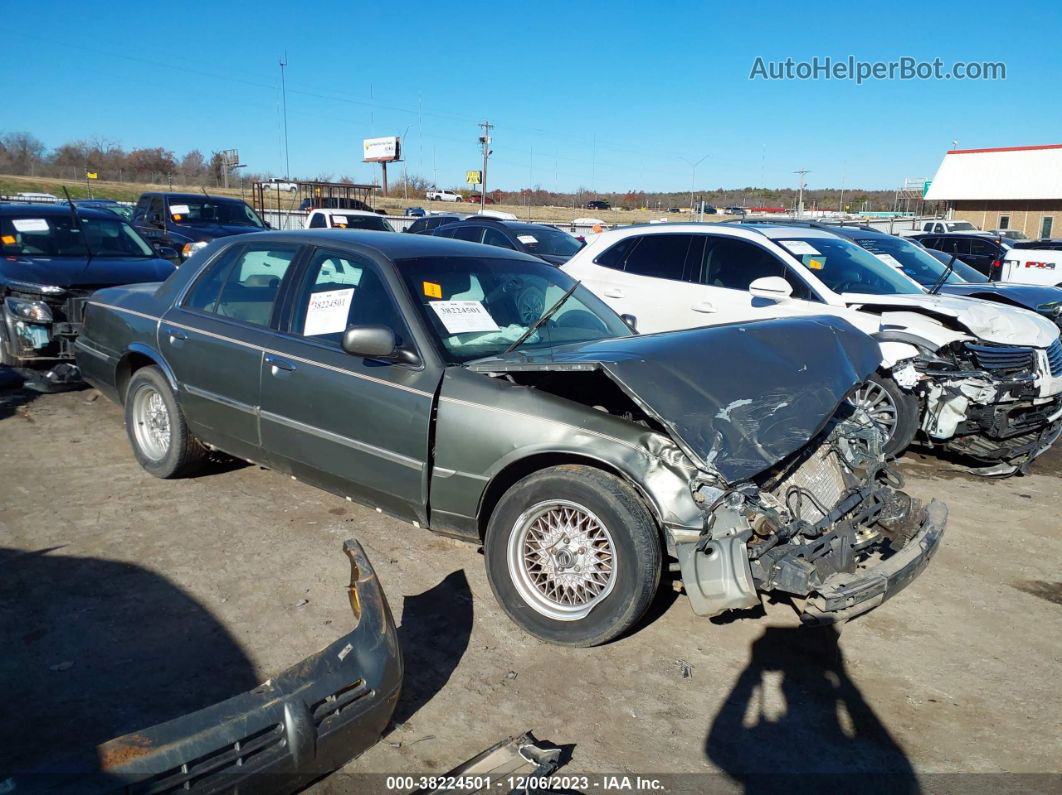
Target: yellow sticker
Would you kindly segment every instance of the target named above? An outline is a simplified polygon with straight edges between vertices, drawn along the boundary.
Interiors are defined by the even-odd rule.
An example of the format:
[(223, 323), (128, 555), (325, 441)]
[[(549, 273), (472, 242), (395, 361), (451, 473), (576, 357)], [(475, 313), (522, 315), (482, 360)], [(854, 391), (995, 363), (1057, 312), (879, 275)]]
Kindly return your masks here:
[(427, 297), (442, 299), (442, 294), (441, 285), (432, 282), (424, 281), (423, 284), (423, 292)]
[(823, 269), (825, 264), (824, 260), (816, 259), (812, 258), (808, 258), (807, 263), (807, 268), (815, 270), (819, 270)]
[(172, 216), (175, 221), (179, 221), (183, 218), (180, 214), (173, 214)]
[(1, 239), (4, 244), (16, 244), (16, 237), (9, 235), (4, 235)]

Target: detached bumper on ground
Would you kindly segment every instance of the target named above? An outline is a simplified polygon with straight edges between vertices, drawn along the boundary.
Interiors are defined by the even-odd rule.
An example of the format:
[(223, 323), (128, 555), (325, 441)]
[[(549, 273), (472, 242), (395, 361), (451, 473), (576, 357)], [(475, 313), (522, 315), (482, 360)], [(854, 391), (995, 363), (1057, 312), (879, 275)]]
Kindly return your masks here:
[[(254, 689), (199, 711), (104, 743), (98, 748), (99, 772), (89, 780), (80, 776), (56, 774), (54, 783), (61, 789), (82, 792), (104, 792), (128, 788), (138, 792), (209, 791), (236, 789), (248, 792), (289, 792), (340, 766), (375, 744), (388, 724), (398, 699), (403, 667), (392, 615), (372, 568), (359, 543), (351, 540), (343, 545), (351, 565), (350, 601), (354, 616), (354, 629), (331, 645)], [(41, 779), (26, 782), (28, 790), (41, 786)]]
[(805, 623), (819, 624), (841, 622), (869, 611), (903, 590), (920, 574), (935, 553), (943, 536), (948, 513), (946, 505), (934, 499), (926, 506), (922, 523), (916, 534), (897, 552), (879, 564), (851, 573), (837, 573), (828, 578), (807, 601), (802, 618)]

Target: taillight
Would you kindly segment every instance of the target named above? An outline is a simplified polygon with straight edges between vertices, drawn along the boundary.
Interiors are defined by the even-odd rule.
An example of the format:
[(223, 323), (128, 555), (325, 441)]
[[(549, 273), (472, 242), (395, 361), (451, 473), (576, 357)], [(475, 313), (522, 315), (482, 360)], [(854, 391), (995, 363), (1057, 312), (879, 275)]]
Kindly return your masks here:
[(1002, 261), (998, 259), (997, 259), (992, 262), (992, 267), (996, 269), (998, 269), (1002, 267)]

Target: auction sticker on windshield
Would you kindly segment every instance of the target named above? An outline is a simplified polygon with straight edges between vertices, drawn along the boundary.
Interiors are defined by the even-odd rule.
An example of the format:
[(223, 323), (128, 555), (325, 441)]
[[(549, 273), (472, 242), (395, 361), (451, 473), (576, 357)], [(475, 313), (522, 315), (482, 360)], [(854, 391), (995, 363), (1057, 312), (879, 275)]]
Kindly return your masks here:
[(171, 215), (176, 216), (188, 215), (190, 213), (190, 209), (189, 205), (181, 205), (175, 204), (170, 206), (170, 211)]
[(532, 235), (526, 234), (524, 235), (518, 235), (517, 238), (521, 243), (528, 245), (532, 245), (538, 242), (537, 238)]
[(781, 240), (779, 243), (792, 253), (798, 255), (817, 255), (821, 253), (805, 241), (797, 240)]
[(459, 301), (432, 301), (428, 304), (437, 315), (447, 331), (452, 334), (457, 334), (469, 332), (483, 332), (498, 331), (499, 327), (481, 303), (475, 300)]
[(50, 230), (46, 219), (42, 218), (23, 218), (21, 219), (12, 219), (12, 224), (17, 232), (46, 232)]
[(303, 335), (310, 336), (345, 332), (350, 307), (355, 290), (351, 288), (343, 289), (318, 292), (311, 294), (308, 303)]
[(873, 255), (888, 265), (898, 270), (902, 270), (902, 265), (896, 258), (889, 254), (883, 253), (877, 253)]

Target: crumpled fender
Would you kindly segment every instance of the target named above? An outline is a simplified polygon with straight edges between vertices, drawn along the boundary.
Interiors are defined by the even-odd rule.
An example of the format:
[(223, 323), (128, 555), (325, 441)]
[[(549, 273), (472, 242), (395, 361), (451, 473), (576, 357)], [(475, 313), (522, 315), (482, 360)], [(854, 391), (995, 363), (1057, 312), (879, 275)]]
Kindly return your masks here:
[(879, 338), (878, 340), (882, 355), (882, 367), (887, 370), (893, 368), (900, 362), (918, 357), (920, 351), (913, 345), (906, 342), (882, 340)]

